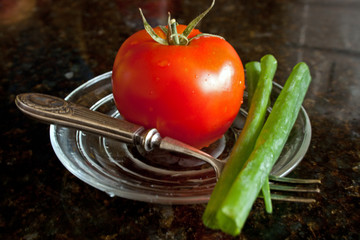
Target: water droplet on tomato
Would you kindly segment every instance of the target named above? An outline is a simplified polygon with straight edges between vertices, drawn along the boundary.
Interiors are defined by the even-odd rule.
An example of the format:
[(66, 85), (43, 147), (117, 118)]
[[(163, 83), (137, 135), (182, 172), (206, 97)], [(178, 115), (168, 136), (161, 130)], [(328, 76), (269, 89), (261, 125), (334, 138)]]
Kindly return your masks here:
[(158, 62), (158, 66), (163, 67), (165, 67), (170, 66), (170, 62), (167, 60), (162, 60)]

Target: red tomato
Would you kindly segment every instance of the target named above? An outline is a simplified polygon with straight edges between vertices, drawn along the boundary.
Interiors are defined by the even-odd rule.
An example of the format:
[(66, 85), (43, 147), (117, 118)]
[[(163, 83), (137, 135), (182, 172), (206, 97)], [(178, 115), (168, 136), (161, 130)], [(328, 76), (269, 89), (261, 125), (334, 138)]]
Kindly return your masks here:
[[(114, 63), (112, 79), (114, 99), (117, 107), (122, 116), (129, 121), (150, 128), (157, 128), (162, 137), (168, 136), (184, 142), (198, 148), (205, 147), (221, 137), (231, 125), (238, 112), (242, 102), (244, 86), (244, 72), (242, 63), (238, 55), (231, 45), (222, 38), (213, 36), (203, 36), (193, 39), (187, 46), (177, 45), (163, 45), (154, 41), (144, 29), (132, 35), (123, 43), (118, 52)], [(161, 37), (165, 39), (165, 35), (158, 26), (154, 31)], [(182, 33), (186, 26), (178, 24), (177, 32)], [(195, 29), (190, 33), (189, 38), (201, 33)]]

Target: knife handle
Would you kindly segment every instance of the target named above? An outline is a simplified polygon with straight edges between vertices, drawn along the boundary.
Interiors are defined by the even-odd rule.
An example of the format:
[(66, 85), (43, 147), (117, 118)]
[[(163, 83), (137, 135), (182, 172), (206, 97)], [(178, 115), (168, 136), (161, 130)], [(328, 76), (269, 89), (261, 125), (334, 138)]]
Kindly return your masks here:
[[(144, 140), (146, 136), (144, 127), (119, 119), (114, 118), (102, 113), (90, 110), (86, 108), (54, 96), (37, 93), (25, 93), (16, 96), (15, 103), (20, 110), (31, 117), (46, 123), (52, 124), (56, 124), (97, 134), (119, 140), (126, 143), (145, 145)], [(152, 130), (152, 135), (155, 133)]]

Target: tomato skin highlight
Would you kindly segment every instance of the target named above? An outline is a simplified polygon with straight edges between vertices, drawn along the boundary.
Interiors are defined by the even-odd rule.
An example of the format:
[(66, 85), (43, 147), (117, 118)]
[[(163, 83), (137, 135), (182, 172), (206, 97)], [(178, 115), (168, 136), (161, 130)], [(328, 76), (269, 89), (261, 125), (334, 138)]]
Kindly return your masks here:
[[(114, 62), (112, 80), (114, 99), (117, 107), (122, 116), (129, 121), (143, 126), (147, 128), (157, 128), (162, 137), (168, 136), (179, 140), (198, 148), (205, 147), (221, 137), (231, 125), (239, 110), (242, 102), (244, 87), (244, 72), (242, 63), (238, 55), (231, 45), (220, 37), (208, 36), (203, 36), (193, 39), (187, 46), (175, 45), (162, 45), (154, 41), (144, 29), (131, 36), (123, 43), (118, 52)], [(159, 36), (166, 38), (165, 34), (158, 27), (153, 29)], [(182, 33), (186, 25), (177, 25), (177, 32)], [(195, 29), (190, 33), (189, 38), (201, 33)]]

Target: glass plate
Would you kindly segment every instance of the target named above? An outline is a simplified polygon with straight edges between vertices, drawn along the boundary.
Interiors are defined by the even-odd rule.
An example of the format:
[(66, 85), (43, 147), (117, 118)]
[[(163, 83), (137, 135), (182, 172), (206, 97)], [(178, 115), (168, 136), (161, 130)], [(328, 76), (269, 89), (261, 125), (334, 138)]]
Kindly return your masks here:
[[(50, 138), (52, 146), (57, 156), (64, 166), (74, 175), (86, 183), (113, 196), (118, 196), (129, 199), (164, 204), (188, 204), (203, 203), (208, 201), (213, 188), (216, 182), (214, 171), (208, 164), (192, 158), (161, 152), (145, 155), (135, 147), (97, 135), (57, 125), (50, 125)], [(111, 72), (107, 72), (92, 79), (78, 87), (65, 98), (67, 100), (114, 117), (122, 118), (115, 106), (112, 95)], [(298, 118), (281, 155), (270, 173), (277, 176), (285, 176), (297, 166), (304, 156), (309, 146), (311, 135), (311, 127), (309, 118), (305, 110), (301, 108)], [(247, 100), (245, 95), (241, 111), (230, 130), (218, 141), (205, 150), (214, 156), (223, 159), (227, 157), (246, 117)], [(273, 103), (282, 88), (274, 82), (272, 94)]]

